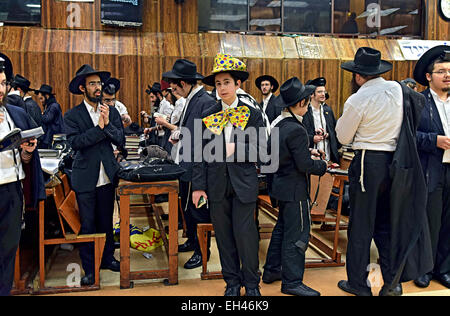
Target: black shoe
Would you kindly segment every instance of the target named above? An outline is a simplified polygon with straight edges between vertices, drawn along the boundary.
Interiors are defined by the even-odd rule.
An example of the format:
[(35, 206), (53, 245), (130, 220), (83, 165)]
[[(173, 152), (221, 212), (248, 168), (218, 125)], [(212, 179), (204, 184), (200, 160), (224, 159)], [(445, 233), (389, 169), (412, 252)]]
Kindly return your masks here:
[(90, 286), (94, 284), (95, 283), (95, 279), (94, 274), (88, 274), (81, 278), (80, 286)]
[(245, 296), (249, 296), (254, 297), (261, 296), (261, 294), (259, 290), (259, 287), (253, 288), (251, 288), (245, 287), (246, 291)]
[(227, 285), (224, 295), (225, 296), (233, 296), (235, 297), (240, 296), (240, 290), (241, 286), (240, 285), (236, 286), (229, 286)]
[(184, 264), (184, 268), (187, 269), (193, 269), (202, 266), (202, 255), (200, 254), (194, 253), (192, 257)]
[(262, 281), (266, 284), (270, 284), (276, 281), (280, 281), (282, 279), (280, 270), (279, 272), (271, 272), (268, 270), (264, 270), (263, 276), (262, 277)]
[(391, 289), (388, 286), (384, 285), (379, 293), (379, 296), (401, 296), (403, 293), (401, 284), (398, 284), (395, 288)]
[(194, 246), (192, 242), (187, 241), (183, 244), (178, 246), (178, 252), (187, 252), (192, 251), (194, 250)]
[(368, 291), (369, 292), (365, 292), (352, 288), (349, 283), (349, 282), (345, 280), (342, 280), (338, 282), (338, 287), (342, 290), (348, 293), (358, 296), (372, 296), (372, 293)]
[(120, 262), (115, 259), (114, 259), (109, 263), (105, 263), (101, 264), (100, 268), (102, 269), (106, 269), (110, 270), (114, 272), (120, 272)]
[(445, 274), (437, 276), (434, 278), (438, 281), (443, 285), (448, 288), (450, 288), (450, 273), (446, 274)]
[(316, 291), (302, 283), (296, 287), (290, 288), (283, 286), (281, 287), (281, 291), (284, 295), (285, 294), (300, 296), (308, 296), (306, 297), (321, 296), (320, 292)]
[(415, 280), (414, 279), (414, 284), (419, 287), (421, 288), (425, 288), (429, 286), (432, 279), (432, 274), (426, 274), (420, 277)]

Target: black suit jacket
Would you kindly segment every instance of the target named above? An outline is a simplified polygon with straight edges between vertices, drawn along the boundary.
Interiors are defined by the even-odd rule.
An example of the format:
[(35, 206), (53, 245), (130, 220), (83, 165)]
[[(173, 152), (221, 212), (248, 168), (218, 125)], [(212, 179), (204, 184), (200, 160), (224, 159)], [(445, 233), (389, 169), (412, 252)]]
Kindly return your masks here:
[(427, 89), (421, 93), (426, 97), (425, 105), (421, 115), (420, 123), (417, 132), (417, 144), (419, 156), (428, 187), (428, 192), (434, 192), (443, 173), (444, 166), (442, 162), (444, 150), (436, 146), (437, 142), (437, 135), (445, 135), (444, 130), (437, 107), (429, 89)]
[[(330, 160), (333, 162), (338, 163), (340, 162), (340, 158), (338, 150), (341, 146), (341, 145), (337, 139), (335, 130), (336, 124), (336, 120), (332, 108), (325, 104), (323, 106), (323, 112), (325, 119), (327, 133), (329, 134), (330, 154)], [(319, 127), (315, 127), (314, 123), (314, 119), (311, 105), (309, 105), (307, 113), (303, 117), (303, 123), (308, 133), (310, 145), (311, 148), (314, 148), (314, 143), (313, 139), (315, 135), (315, 130)]]
[[(273, 93), (270, 99), (267, 106), (265, 112), (268, 118), (270, 123), (272, 123), (281, 113), (281, 108), (276, 107), (275, 104), (275, 99), (276, 97)], [(265, 108), (264, 107), (264, 103), (262, 100), (260, 104), (261, 109)]]
[[(327, 165), (325, 161), (311, 159), (308, 134), (304, 126), (296, 119), (292, 117), (288, 117), (279, 122), (275, 127), (279, 127), (279, 166), (278, 171), (274, 174), (271, 186), (270, 196), (281, 201), (303, 201), (309, 199), (309, 182), (308, 178), (310, 174), (322, 176), (326, 171)], [(272, 132), (271, 137), (276, 134)]]
[[(228, 180), (230, 181), (234, 191), (239, 200), (243, 203), (249, 203), (256, 202), (258, 194), (258, 181), (256, 165), (258, 161), (260, 150), (266, 146), (265, 131), (265, 125), (260, 111), (247, 105), (250, 111), (250, 116), (244, 131), (237, 128), (233, 127), (232, 137), (233, 141), (236, 145), (235, 154), (230, 158), (226, 159), (224, 132), (224, 129), (219, 136), (207, 130), (204, 124), (205, 134), (209, 139), (200, 144), (204, 153), (210, 153), (216, 157), (213, 161), (207, 157), (203, 156), (203, 161), (194, 163), (192, 181), (192, 191), (201, 190), (206, 191), (209, 200), (215, 202), (222, 201), (225, 196)], [(220, 100), (215, 106), (204, 113), (203, 117), (222, 111), (222, 105)], [(245, 137), (246, 132), (249, 136), (252, 130), (256, 133), (251, 137)], [(238, 106), (247, 106), (241, 101), (239, 101)], [(264, 135), (264, 139), (259, 140), (259, 134)], [(253, 139), (255, 135), (257, 139)]]
[(100, 168), (100, 162), (103, 163), (106, 173), (111, 182), (114, 184), (116, 175), (120, 167), (114, 156), (113, 149), (111, 143), (121, 148), (125, 142), (122, 122), (119, 112), (114, 107), (110, 107), (110, 112), (109, 116), (110, 122), (103, 130), (98, 126), (94, 126), (91, 118), (83, 102), (66, 113), (64, 119), (66, 130), (67, 138), (73, 150), (76, 151), (72, 167), (72, 187), (75, 192), (81, 193), (95, 190), (98, 180)]
[[(194, 135), (195, 137), (194, 129), (196, 120), (200, 130), (202, 125), (201, 121), (203, 112), (216, 105), (215, 98), (211, 97), (203, 88), (195, 94), (189, 102), (186, 109), (181, 126), (182, 129), (189, 129), (188, 133), (181, 131), (183, 136), (180, 142), (180, 160), (179, 165), (186, 170), (186, 171), (181, 178), (182, 181), (189, 182), (192, 180), (192, 171), (194, 159), (194, 150), (195, 142)], [(190, 152), (184, 147), (189, 146)]]
[(48, 146), (52, 144), (54, 135), (59, 134), (64, 132), (64, 122), (61, 107), (54, 97), (52, 95), (47, 101), (46, 106), (45, 104), (45, 109), (42, 115), (42, 125), (44, 129), (45, 133), (41, 142)]

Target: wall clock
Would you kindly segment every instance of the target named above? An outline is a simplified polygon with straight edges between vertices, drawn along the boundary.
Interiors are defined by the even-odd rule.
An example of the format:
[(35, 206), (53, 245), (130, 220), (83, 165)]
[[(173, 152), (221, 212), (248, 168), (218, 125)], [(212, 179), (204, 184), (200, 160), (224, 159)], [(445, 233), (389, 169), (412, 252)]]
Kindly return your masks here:
[(438, 6), (438, 10), (442, 18), (446, 21), (450, 21), (450, 0), (439, 0)]

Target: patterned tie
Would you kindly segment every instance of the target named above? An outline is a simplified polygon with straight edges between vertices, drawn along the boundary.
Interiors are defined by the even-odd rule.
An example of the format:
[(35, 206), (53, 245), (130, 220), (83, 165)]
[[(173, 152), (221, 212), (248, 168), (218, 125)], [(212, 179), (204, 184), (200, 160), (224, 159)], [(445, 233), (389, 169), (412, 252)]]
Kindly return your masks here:
[(224, 111), (219, 112), (204, 118), (203, 121), (206, 127), (212, 132), (217, 135), (220, 135), (229, 121), (234, 126), (243, 130), (244, 130), (248, 122), (250, 115), (250, 109), (246, 106), (240, 106), (235, 108), (230, 108)]

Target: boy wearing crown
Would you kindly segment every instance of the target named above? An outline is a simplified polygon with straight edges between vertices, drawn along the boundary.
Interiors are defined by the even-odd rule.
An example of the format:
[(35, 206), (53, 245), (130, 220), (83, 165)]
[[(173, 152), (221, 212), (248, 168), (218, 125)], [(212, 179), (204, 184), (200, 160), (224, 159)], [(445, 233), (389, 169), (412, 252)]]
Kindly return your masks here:
[(224, 279), (227, 285), (224, 296), (239, 296), (241, 286), (245, 287), (247, 296), (260, 296), (259, 287), (260, 281), (258, 251), (259, 245), (258, 232), (254, 218), (258, 193), (258, 183), (256, 165), (262, 145), (266, 144), (267, 139), (258, 139), (260, 133), (265, 138), (265, 125), (260, 111), (247, 106), (238, 99), (236, 92), (249, 75), (243, 62), (228, 55), (218, 54), (215, 59), (214, 69), (211, 75), (203, 79), (203, 83), (216, 88), (221, 100), (213, 107), (203, 113), (203, 120), (205, 131), (201, 150), (203, 154), (200, 161), (196, 155), (193, 171), (193, 179), (192, 184), (194, 205), (199, 205), (199, 201), (205, 200), (209, 202), (211, 218), (214, 227)]

